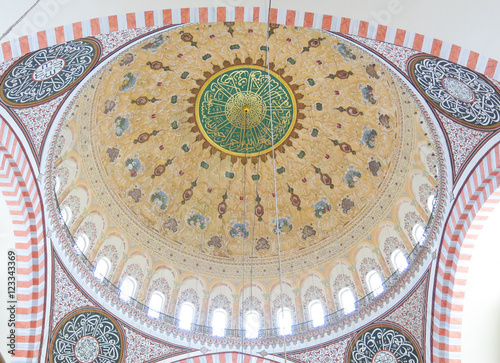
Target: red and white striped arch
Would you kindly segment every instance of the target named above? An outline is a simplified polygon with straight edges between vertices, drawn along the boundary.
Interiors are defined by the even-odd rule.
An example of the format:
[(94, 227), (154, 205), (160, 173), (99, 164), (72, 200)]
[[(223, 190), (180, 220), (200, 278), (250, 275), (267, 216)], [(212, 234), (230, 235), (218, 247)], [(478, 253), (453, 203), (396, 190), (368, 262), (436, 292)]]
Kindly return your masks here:
[[(117, 31), (142, 27), (160, 26), (194, 22), (210, 22), (243, 21), (267, 22), (267, 13), (265, 8), (259, 7), (205, 7), (201, 8), (188, 8), (151, 11), (133, 13), (97, 18), (51, 29), (42, 31), (0, 44), (0, 62), (8, 60), (36, 50), (78, 38)], [(407, 47), (437, 56), (461, 64), (495, 79), (500, 80), (500, 68), (497, 61), (461, 47), (425, 35), (389, 27), (372, 22), (362, 21), (342, 17), (289, 10), (271, 9), (270, 14), (271, 22), (282, 24), (308, 27), (333, 31), (345, 34), (356, 35)]]
[(15, 356), (10, 357), (12, 362), (38, 362), (39, 358), (43, 332), (43, 325), (46, 297), (46, 253), (42, 203), (36, 179), (25, 151), (16, 135), (4, 119), (0, 116), (0, 191), (5, 199), (12, 219), (17, 259), (17, 298), (16, 321), (16, 345)]
[(494, 207), (500, 203), (500, 176), (500, 142), (488, 152), (476, 166), (467, 179), (456, 199), (445, 228), (436, 269), (436, 274), (432, 322), (432, 362), (452, 362), (457, 363), (461, 361), (461, 339), (463, 304), (468, 271), (473, 250), (478, 234)]
[(245, 354), (234, 352), (225, 352), (223, 353), (217, 353), (204, 355), (191, 358), (182, 359), (174, 362), (175, 363), (278, 363), (277, 361), (268, 359), (261, 357)]

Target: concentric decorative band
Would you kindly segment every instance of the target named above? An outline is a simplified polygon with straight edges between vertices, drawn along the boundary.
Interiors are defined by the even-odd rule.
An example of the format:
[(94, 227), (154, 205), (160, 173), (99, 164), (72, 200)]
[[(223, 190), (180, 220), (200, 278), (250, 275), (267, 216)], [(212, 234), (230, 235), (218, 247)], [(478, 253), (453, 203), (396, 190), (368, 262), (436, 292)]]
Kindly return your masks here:
[(79, 310), (71, 314), (59, 323), (51, 342), (49, 359), (51, 363), (118, 363), (123, 361), (124, 353), (124, 338), (122, 332), (114, 318), (102, 311), (94, 309)]
[(100, 46), (97, 41), (90, 39), (80, 39), (36, 51), (24, 57), (15, 63), (5, 74), (0, 85), (0, 97), (7, 105), (18, 107), (27, 107), (45, 102), (58, 96), (66, 91), (82, 79), (92, 68), (100, 57)]
[(461, 65), (430, 55), (418, 55), (408, 61), (408, 72), (415, 85), (423, 95), (430, 103), (455, 120), (470, 127), (482, 129), (497, 129), (500, 125), (500, 94), (497, 88), (483, 76)]

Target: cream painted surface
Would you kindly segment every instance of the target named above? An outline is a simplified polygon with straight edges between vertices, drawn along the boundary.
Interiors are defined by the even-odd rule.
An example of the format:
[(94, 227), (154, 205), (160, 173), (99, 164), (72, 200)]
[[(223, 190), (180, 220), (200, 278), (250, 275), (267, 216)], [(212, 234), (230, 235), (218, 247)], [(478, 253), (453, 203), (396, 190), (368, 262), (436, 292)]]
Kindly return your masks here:
[[(497, 36), (500, 32), (500, 23), (497, 18), (500, 11), (500, 2), (496, 0), (368, 0), (320, 0), (308, 1), (286, 0), (273, 0), (272, 7), (282, 9), (290, 9), (327, 14), (374, 22), (430, 36), (477, 52), (487, 57), (500, 59), (500, 44), (497, 40)], [(170, 0), (144, 0), (140, 1), (128, 0), (42, 0), (2, 41), (14, 39), (26, 34), (92, 18), (133, 12), (183, 7), (234, 6), (267, 6), (268, 2), (263, 0), (185, 0), (181, 2)], [(36, 1), (26, 0), (10, 1), (4, 0), (0, 14), (0, 33), (4, 33), (7, 28)]]
[(500, 275), (500, 265), (498, 258), (500, 251), (500, 223), (500, 204), (489, 217), (488, 221), (481, 232), (474, 248), (465, 292), (462, 332), (462, 345), (463, 363), (494, 363), (500, 361), (500, 318), (500, 286), (498, 282)]
[(13, 228), (10, 213), (2, 193), (0, 191), (0, 313), (0, 351), (6, 362), (10, 362), (11, 357), (8, 353), (7, 340), (10, 328), (8, 325), (9, 315), (6, 309), (11, 304), (7, 304), (8, 299), (7, 292), (8, 291), (7, 284), (7, 271), (8, 251), (16, 249), (15, 248)]

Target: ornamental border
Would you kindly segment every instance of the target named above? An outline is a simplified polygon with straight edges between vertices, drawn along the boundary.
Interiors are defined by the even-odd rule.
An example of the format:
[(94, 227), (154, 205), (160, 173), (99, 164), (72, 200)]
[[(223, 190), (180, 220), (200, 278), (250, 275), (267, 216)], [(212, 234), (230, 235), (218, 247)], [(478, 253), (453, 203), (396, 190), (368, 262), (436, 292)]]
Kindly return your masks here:
[(347, 354), (345, 354), (344, 359), (346, 363), (350, 363), (351, 362), (350, 358), (354, 344), (358, 341), (360, 337), (368, 331), (372, 329), (381, 328), (389, 328), (396, 331), (404, 336), (411, 342), (417, 353), (418, 357), (422, 363), (424, 362), (422, 355), (421, 348), (417, 341), (412, 334), (407, 331), (401, 326), (395, 323), (384, 321), (382, 322), (378, 322), (369, 325), (361, 329), (355, 334), (354, 334), (349, 343), (349, 347), (347, 350)]
[(4, 84), (13, 70), (22, 62), (36, 53), (35, 52), (26, 54), (10, 65), (0, 78), (0, 100), (7, 106), (15, 108), (27, 108), (45, 103), (55, 99), (73, 88), (81, 81), (84, 79), (100, 60), (102, 52), (102, 45), (96, 38), (83, 38), (81, 40), (91, 45), (95, 52), (93, 59), (84, 72), (75, 80), (62, 89), (43, 99), (26, 103), (18, 103), (8, 100), (3, 93)]
[[(425, 59), (436, 59), (435, 56), (423, 53), (420, 53), (409, 57), (406, 63), (408, 76), (412, 83), (426, 100), (434, 108), (448, 117), (461, 125), (475, 130), (486, 131), (496, 131), (500, 128), (500, 124), (494, 124), (487, 126), (483, 126), (471, 123), (460, 118), (445, 109), (437, 102), (429, 96), (428, 96), (423, 87), (419, 83), (415, 74), (415, 64), (419, 61)], [(492, 82), (481, 74), (478, 73), (479, 78), (485, 82), (498, 92), (498, 87)], [(500, 98), (500, 93), (497, 94)]]
[(116, 328), (120, 336), (121, 342), (121, 349), (120, 356), (117, 363), (123, 362), (126, 356), (126, 343), (125, 334), (121, 326), (113, 316), (108, 312), (104, 310), (94, 307), (88, 306), (76, 309), (70, 312), (59, 321), (55, 327), (49, 343), (49, 352), (48, 361), (52, 363), (54, 362), (52, 354), (53, 350), (53, 346), (56, 340), (56, 337), (62, 327), (72, 318), (80, 314), (91, 312), (101, 314), (108, 318)]
[[(130, 13), (90, 19), (34, 33), (0, 44), (0, 62), (4, 62), (39, 49), (79, 38), (136, 28), (171, 25), (171, 24), (244, 21), (267, 22), (268, 18), (267, 9), (263, 7), (204, 7), (198, 8), (192, 7)], [(291, 10), (271, 8), (269, 18), (271, 22), (286, 25), (292, 25), (332, 31), (348, 35), (354, 35), (386, 42), (431, 54), (464, 66), (494, 79), (500, 80), (500, 67), (498, 61), (462, 47), (428, 36), (371, 22), (336, 16)]]

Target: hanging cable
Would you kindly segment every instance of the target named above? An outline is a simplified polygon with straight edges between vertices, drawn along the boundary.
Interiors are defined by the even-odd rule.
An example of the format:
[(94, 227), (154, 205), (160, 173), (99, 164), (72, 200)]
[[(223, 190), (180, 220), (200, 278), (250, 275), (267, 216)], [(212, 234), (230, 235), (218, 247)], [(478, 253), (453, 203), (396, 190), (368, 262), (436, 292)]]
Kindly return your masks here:
[[(278, 255), (278, 263), (280, 294), (280, 300), (282, 319), (281, 319), (283, 323), (284, 318), (283, 287), (282, 286), (282, 274), (281, 251), (280, 236), (281, 232), (279, 228), (278, 194), (277, 193), (276, 166), (275, 156), (274, 133), (272, 99), (270, 77), (269, 48), (270, 26), (270, 13), (272, 0), (269, 0), (268, 4), (267, 13), (268, 17), (267, 18), (266, 51), (266, 64), (268, 76), (268, 88), (269, 106), (271, 130), (272, 152), (273, 175), (274, 183), (275, 214), (275, 230), (277, 235)], [(285, 363), (287, 362), (286, 338), (284, 334), (283, 336), (283, 342)]]

